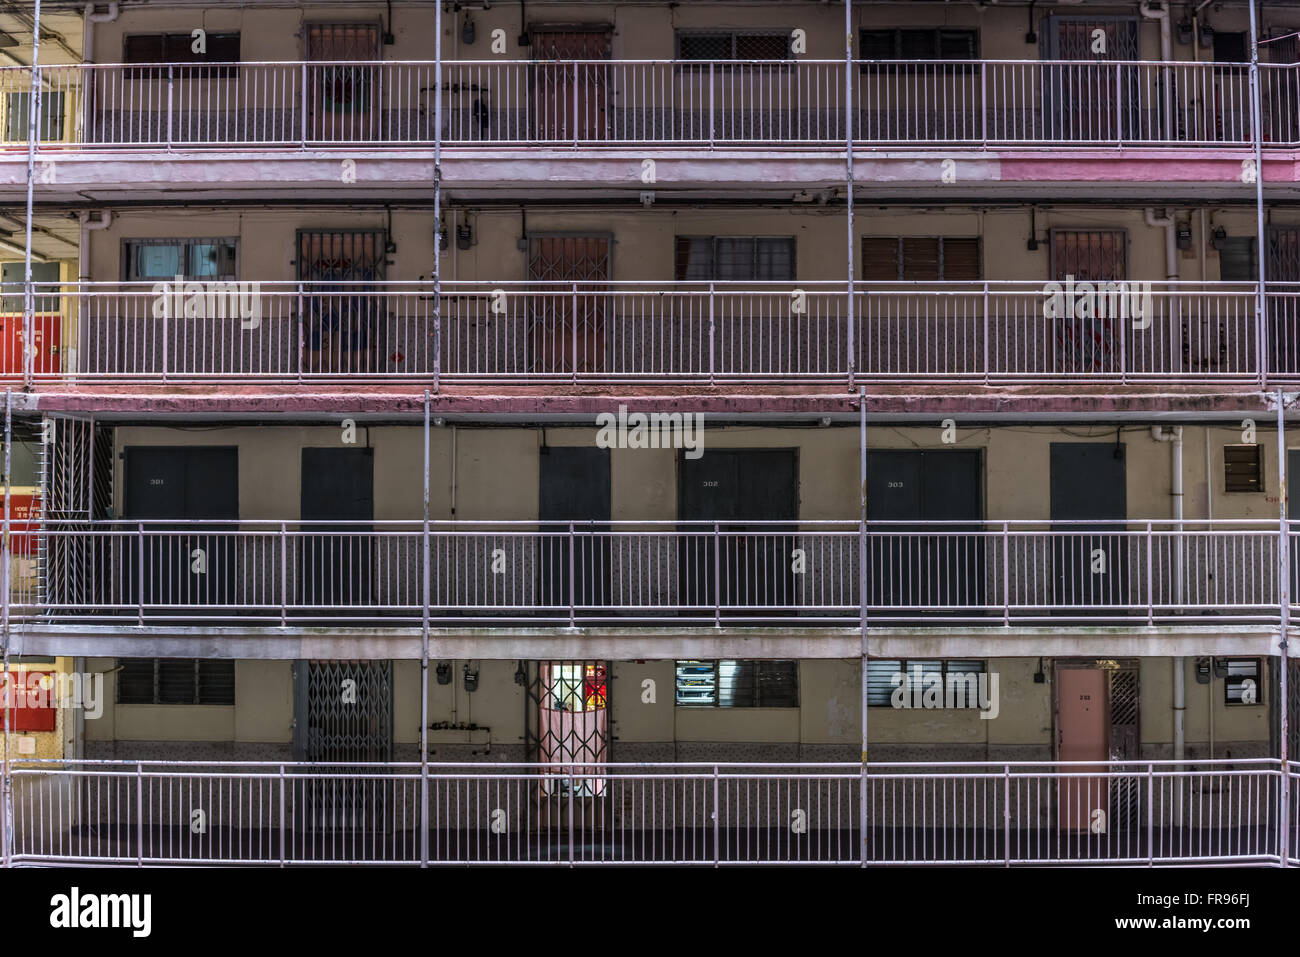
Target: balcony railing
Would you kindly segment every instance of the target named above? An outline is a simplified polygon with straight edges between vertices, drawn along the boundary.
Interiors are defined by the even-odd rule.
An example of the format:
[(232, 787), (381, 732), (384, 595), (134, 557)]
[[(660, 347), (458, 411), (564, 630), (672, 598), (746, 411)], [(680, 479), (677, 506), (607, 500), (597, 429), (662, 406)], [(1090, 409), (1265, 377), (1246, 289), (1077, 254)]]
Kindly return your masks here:
[[(717, 61), (623, 60), (619, 61), (451, 61), (443, 64), (442, 142), (452, 147), (535, 145), (593, 148), (623, 145), (759, 147), (778, 145), (842, 148), (847, 138), (843, 60)], [(1253, 143), (1248, 68), (1243, 64), (1131, 61), (853, 61), (851, 134), (856, 144), (920, 147), (1117, 146), (1244, 147)], [(37, 70), (44, 101), (39, 137), (44, 145), (113, 148), (424, 146), (434, 142), (437, 86), (433, 61), (282, 62), (214, 64), (53, 65)], [(1264, 146), (1293, 146), (1300, 142), (1300, 67), (1270, 64), (1260, 68)], [(0, 69), (0, 100), (6, 111), (24, 111), (3, 125), (9, 147), (26, 143), (30, 68)]]
[[(436, 297), (430, 282), (385, 282), (189, 282), (178, 295), (168, 283), (34, 283), (32, 378), (171, 380), (322, 380), (411, 379), (456, 382), (849, 382), (851, 377), (867, 381), (1070, 382), (1210, 382), (1300, 379), (1300, 283), (1268, 283), (1263, 314), (1258, 313), (1256, 284), (1135, 281), (1102, 288), (1086, 313), (1067, 289), (1053, 305), (1042, 281), (855, 283), (851, 299), (845, 282), (698, 282), (445, 282)], [(0, 369), (12, 377), (24, 373), (23, 284), (5, 284)]]
[(1287, 858), (1294, 863), (1300, 765), (1290, 765), (1290, 802), (1282, 808), (1282, 765), (1275, 759), (1236, 759), (1230, 762), (1114, 761), (1090, 765), (1077, 762), (871, 764), (866, 778), (865, 831), (861, 811), (862, 768), (855, 764), (429, 764), (426, 780), (421, 764), (309, 765), (294, 763), (77, 761), (24, 763), (13, 770), (13, 863), (153, 865), (222, 864), (281, 866), (304, 864), (669, 864), (711, 866), (742, 864), (861, 864), (916, 865), (1171, 864), (1282, 863), (1284, 829), (1291, 837)]
[[(39, 624), (230, 622), (251, 627), (335, 624), (410, 626), (424, 621), (457, 628), (507, 624), (518, 626), (857, 625), (863, 596), (870, 624), (918, 627), (958, 624), (992, 628), (1019, 625), (1270, 624), (1280, 620), (1280, 530), (1276, 521), (976, 522), (842, 522), (436, 522), (425, 532), (420, 523), (196, 521), (49, 522), (38, 534), (45, 573), (19, 580), (9, 599), (14, 620)], [(1299, 529), (1290, 528), (1291, 600), (1300, 593)]]

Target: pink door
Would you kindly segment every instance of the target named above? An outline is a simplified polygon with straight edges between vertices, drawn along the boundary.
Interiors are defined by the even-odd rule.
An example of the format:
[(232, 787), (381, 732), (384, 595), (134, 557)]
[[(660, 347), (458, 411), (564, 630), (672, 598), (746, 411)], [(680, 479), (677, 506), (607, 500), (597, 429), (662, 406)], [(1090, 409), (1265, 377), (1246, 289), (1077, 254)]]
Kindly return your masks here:
[[(1077, 774), (1092, 771), (1105, 771), (1109, 752), (1109, 719), (1107, 671), (1096, 668), (1060, 667), (1057, 671), (1057, 758), (1062, 761), (1083, 761), (1091, 764), (1063, 768), (1062, 773)], [(1107, 832), (1109, 808), (1107, 778), (1070, 777), (1061, 779), (1058, 791), (1058, 819), (1062, 830), (1103, 834)]]

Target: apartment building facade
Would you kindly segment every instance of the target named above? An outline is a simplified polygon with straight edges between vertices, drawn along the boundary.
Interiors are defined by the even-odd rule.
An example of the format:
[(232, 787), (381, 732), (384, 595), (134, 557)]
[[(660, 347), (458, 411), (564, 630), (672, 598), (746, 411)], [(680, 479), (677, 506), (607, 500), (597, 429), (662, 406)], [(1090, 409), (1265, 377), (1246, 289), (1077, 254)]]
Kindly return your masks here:
[(1300, 609), (1300, 441), (1292, 437), (1300, 378), (1300, 59), (1298, 3), (446, 3), (46, 3), (38, 14), (0, 13), (4, 139), (0, 144), (1, 374), (6, 380), (5, 661), (16, 704), (6, 711), (5, 861), (348, 863), (1296, 863), (1300, 837), (1294, 614)]

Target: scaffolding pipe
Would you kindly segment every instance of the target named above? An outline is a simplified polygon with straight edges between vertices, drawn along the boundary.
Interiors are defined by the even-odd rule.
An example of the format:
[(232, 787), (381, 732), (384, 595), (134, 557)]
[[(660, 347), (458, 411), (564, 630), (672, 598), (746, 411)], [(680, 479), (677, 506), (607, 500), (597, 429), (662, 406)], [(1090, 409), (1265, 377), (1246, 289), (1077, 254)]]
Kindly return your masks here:
[(430, 630), (431, 575), (430, 564), (430, 394), (427, 388), (424, 392), (423, 411), (423, 484), (422, 571), (422, 643), (420, 677), (420, 750), (421, 772), (421, 868), (427, 867), (429, 860), (429, 793), (428, 741), (427, 734), (429, 725), (428, 704), (428, 673)]
[(854, 290), (855, 267), (854, 160), (853, 140), (854, 110), (852, 91), (852, 67), (853, 45), (852, 20), (852, 0), (845, 0), (845, 111), (846, 181), (847, 237), (847, 277), (848, 283), (846, 308), (848, 388), (851, 394), (854, 387), (856, 367), (855, 362), (856, 340)]
[(1262, 140), (1262, 97), (1259, 73), (1259, 53), (1256, 0), (1249, 0), (1251, 55), (1249, 71), (1251, 90), (1251, 117), (1255, 172), (1255, 183), (1257, 243), (1256, 333), (1258, 338), (1259, 380), (1262, 388), (1267, 386), (1269, 363), (1268, 337), (1266, 331), (1266, 318), (1265, 295), (1267, 248), (1263, 191)]
[(1279, 701), (1277, 706), (1279, 715), (1279, 749), (1282, 772), (1280, 782), (1280, 861), (1282, 867), (1287, 867), (1291, 807), (1288, 745), (1289, 725), (1288, 707), (1289, 703), (1289, 643), (1288, 639), (1291, 584), (1289, 527), (1288, 521), (1287, 450), (1285, 431), (1285, 414), (1286, 404), (1284, 391), (1279, 388), (1276, 393), (1277, 409), (1277, 436), (1279, 483), (1279, 572), (1280, 578)]
[(866, 868), (868, 855), (867, 785), (868, 781), (868, 656), (866, 549), (866, 520), (867, 512), (866, 493), (867, 483), (865, 387), (860, 387), (859, 394), (860, 512), (858, 542), (858, 565), (861, 685), (861, 759), (859, 817), (861, 866)]
[(24, 256), (23, 373), (24, 387), (31, 387), (34, 364), (34, 298), (32, 284), (32, 229), (34, 194), (34, 172), (36, 145), (39, 134), (40, 100), (40, 73), (38, 64), (40, 27), (40, 0), (35, 0), (34, 11), (32, 57), (28, 115), (29, 119), (27, 162), (25, 243)]
[(434, 124), (433, 205), (434, 224), (433, 291), (433, 336), (432, 353), (433, 375), (433, 393), (438, 393), (440, 386), (441, 303), (440, 274), (442, 223), (441, 216), (441, 181), (442, 67), (441, 51), (442, 37), (442, 1), (434, 4), (435, 12)]
[[(1183, 427), (1152, 426), (1151, 434), (1154, 441), (1171, 444), (1171, 513), (1176, 527), (1182, 530), (1184, 515), (1183, 457)], [(1172, 660), (1173, 674), (1173, 758), (1181, 761), (1185, 756), (1185, 718), (1186, 706), (1185, 683), (1185, 657), (1175, 656)], [(1173, 553), (1174, 567), (1171, 598), (1176, 613), (1180, 612), (1183, 601), (1183, 583), (1185, 563), (1185, 543), (1179, 535)]]
[(0, 598), (0, 630), (4, 646), (0, 654), (0, 676), (3, 680), (4, 696), (0, 710), (4, 713), (0, 729), (3, 742), (0, 770), (0, 812), (3, 816), (3, 839), (0, 843), (0, 864), (7, 868), (11, 864), (13, 823), (12, 802), (12, 787), (9, 765), (9, 747), (10, 733), (9, 722), (11, 689), (9, 679), (10, 621), (10, 593), (11, 587), (10, 546), (11, 484), (10, 476), (12, 424), (12, 390), (6, 389), (4, 435), (4, 499), (3, 532), (0, 541), (0, 573), (3, 577), (3, 594)]

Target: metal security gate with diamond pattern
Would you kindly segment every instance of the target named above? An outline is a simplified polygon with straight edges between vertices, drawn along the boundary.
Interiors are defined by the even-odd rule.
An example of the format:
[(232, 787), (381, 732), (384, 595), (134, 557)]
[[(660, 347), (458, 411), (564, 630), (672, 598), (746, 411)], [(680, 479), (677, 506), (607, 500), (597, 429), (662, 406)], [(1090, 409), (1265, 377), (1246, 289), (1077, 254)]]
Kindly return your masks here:
[[(295, 717), (293, 732), (294, 760), (321, 764), (390, 762), (393, 758), (392, 661), (328, 660), (301, 660), (293, 668)], [(294, 799), (296, 827), (305, 831), (332, 829), (375, 831), (390, 826), (392, 797), (382, 780), (353, 780), (349, 773), (375, 775), (380, 768), (327, 768), (328, 773), (347, 775), (343, 781), (307, 780), (296, 783)]]
[[(1300, 313), (1295, 296), (1284, 295), (1271, 298), (1268, 306), (1267, 343), (1269, 369), (1275, 375), (1300, 375)], [(1266, 277), (1271, 282), (1300, 282), (1300, 228), (1274, 226), (1269, 229), (1268, 256), (1266, 263)]]
[(1140, 127), (1137, 104), (1141, 102), (1138, 71), (1128, 67), (1117, 67), (1118, 74), (1090, 69), (1082, 62), (1139, 60), (1137, 18), (1082, 16), (1046, 17), (1043, 54), (1048, 61), (1080, 64), (1047, 67), (1044, 73), (1044, 120), (1052, 135), (1096, 142), (1111, 142), (1132, 137)]
[(537, 294), (530, 296), (529, 320), (534, 372), (578, 374), (603, 371), (606, 364), (605, 315), (607, 292), (599, 287), (610, 278), (610, 237), (606, 235), (534, 235), (529, 238), (528, 280), (548, 285), (535, 287)]
[(529, 662), (525, 701), (525, 742), (529, 761), (559, 763), (540, 780), (533, 797), (538, 803), (536, 828), (553, 832), (557, 839), (572, 827), (588, 840), (595, 831), (609, 832), (614, 825), (614, 791), (606, 777), (597, 774), (595, 765), (610, 762), (609, 701), (609, 662), (568, 660)]

